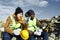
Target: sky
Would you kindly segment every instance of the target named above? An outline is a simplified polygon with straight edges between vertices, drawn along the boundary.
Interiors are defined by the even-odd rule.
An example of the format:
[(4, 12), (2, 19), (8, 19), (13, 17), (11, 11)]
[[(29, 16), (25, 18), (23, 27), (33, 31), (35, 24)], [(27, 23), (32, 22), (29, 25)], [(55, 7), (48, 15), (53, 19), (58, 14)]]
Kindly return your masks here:
[(60, 0), (0, 0), (0, 20), (6, 20), (8, 16), (14, 13), (16, 8), (18, 7), (18, 6), (22, 8), (24, 13), (22, 14), (24, 14), (29, 10), (31, 9), (34, 10), (35, 13), (37, 18), (40, 19), (49, 18), (53, 18), (51, 17), (60, 15)]

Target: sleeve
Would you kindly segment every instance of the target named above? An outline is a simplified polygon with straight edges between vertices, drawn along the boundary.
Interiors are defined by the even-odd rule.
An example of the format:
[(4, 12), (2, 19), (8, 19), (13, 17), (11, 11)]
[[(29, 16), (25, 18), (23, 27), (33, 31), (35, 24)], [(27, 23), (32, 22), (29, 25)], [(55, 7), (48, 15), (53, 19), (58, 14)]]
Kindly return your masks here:
[(41, 24), (39, 20), (37, 18), (36, 20), (36, 24), (38, 27), (42, 25)]
[(11, 21), (10, 17), (10, 15), (7, 19), (4, 27), (6, 32), (11, 33), (9, 34), (13, 34), (13, 30), (12, 29), (11, 30), (9, 26)]
[(22, 20), (20, 22), (22, 26), (23, 31), (25, 28), (27, 31), (27, 25), (25, 20), (22, 16)]

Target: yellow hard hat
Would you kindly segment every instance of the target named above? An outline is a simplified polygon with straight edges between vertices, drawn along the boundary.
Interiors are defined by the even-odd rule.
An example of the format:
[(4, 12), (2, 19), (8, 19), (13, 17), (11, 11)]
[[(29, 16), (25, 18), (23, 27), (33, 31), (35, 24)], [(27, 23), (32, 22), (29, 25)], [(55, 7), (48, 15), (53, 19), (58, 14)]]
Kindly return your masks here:
[(21, 38), (25, 40), (27, 40), (29, 38), (29, 34), (27, 30), (22, 30), (20, 33)]

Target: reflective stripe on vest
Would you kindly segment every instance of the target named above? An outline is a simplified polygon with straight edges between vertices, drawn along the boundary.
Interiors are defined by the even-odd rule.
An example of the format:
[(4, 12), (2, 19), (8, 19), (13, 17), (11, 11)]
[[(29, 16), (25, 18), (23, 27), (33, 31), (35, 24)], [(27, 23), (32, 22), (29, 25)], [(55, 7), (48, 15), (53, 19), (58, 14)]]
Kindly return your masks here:
[(14, 17), (11, 15), (10, 16), (11, 19), (10, 28), (14, 30), (15, 29), (16, 29), (20, 28), (21, 24), (19, 23), (16, 24)]
[(29, 19), (28, 24), (29, 28), (28, 26), (28, 30), (34, 31), (35, 29), (36, 27), (37, 29), (36, 22), (36, 18), (35, 18), (32, 20)]

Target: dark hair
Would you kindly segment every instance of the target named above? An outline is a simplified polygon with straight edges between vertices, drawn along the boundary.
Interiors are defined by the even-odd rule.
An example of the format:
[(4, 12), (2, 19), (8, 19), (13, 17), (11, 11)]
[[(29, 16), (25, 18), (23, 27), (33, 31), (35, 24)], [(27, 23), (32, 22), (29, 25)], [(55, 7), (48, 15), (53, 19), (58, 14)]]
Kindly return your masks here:
[(34, 11), (32, 10), (28, 10), (26, 13), (28, 16), (35, 15)]
[(15, 11), (15, 15), (20, 14), (18, 13), (23, 13), (23, 10), (19, 7), (17, 7)]
[(25, 14), (26, 17), (30, 16), (30, 15), (27, 11)]

